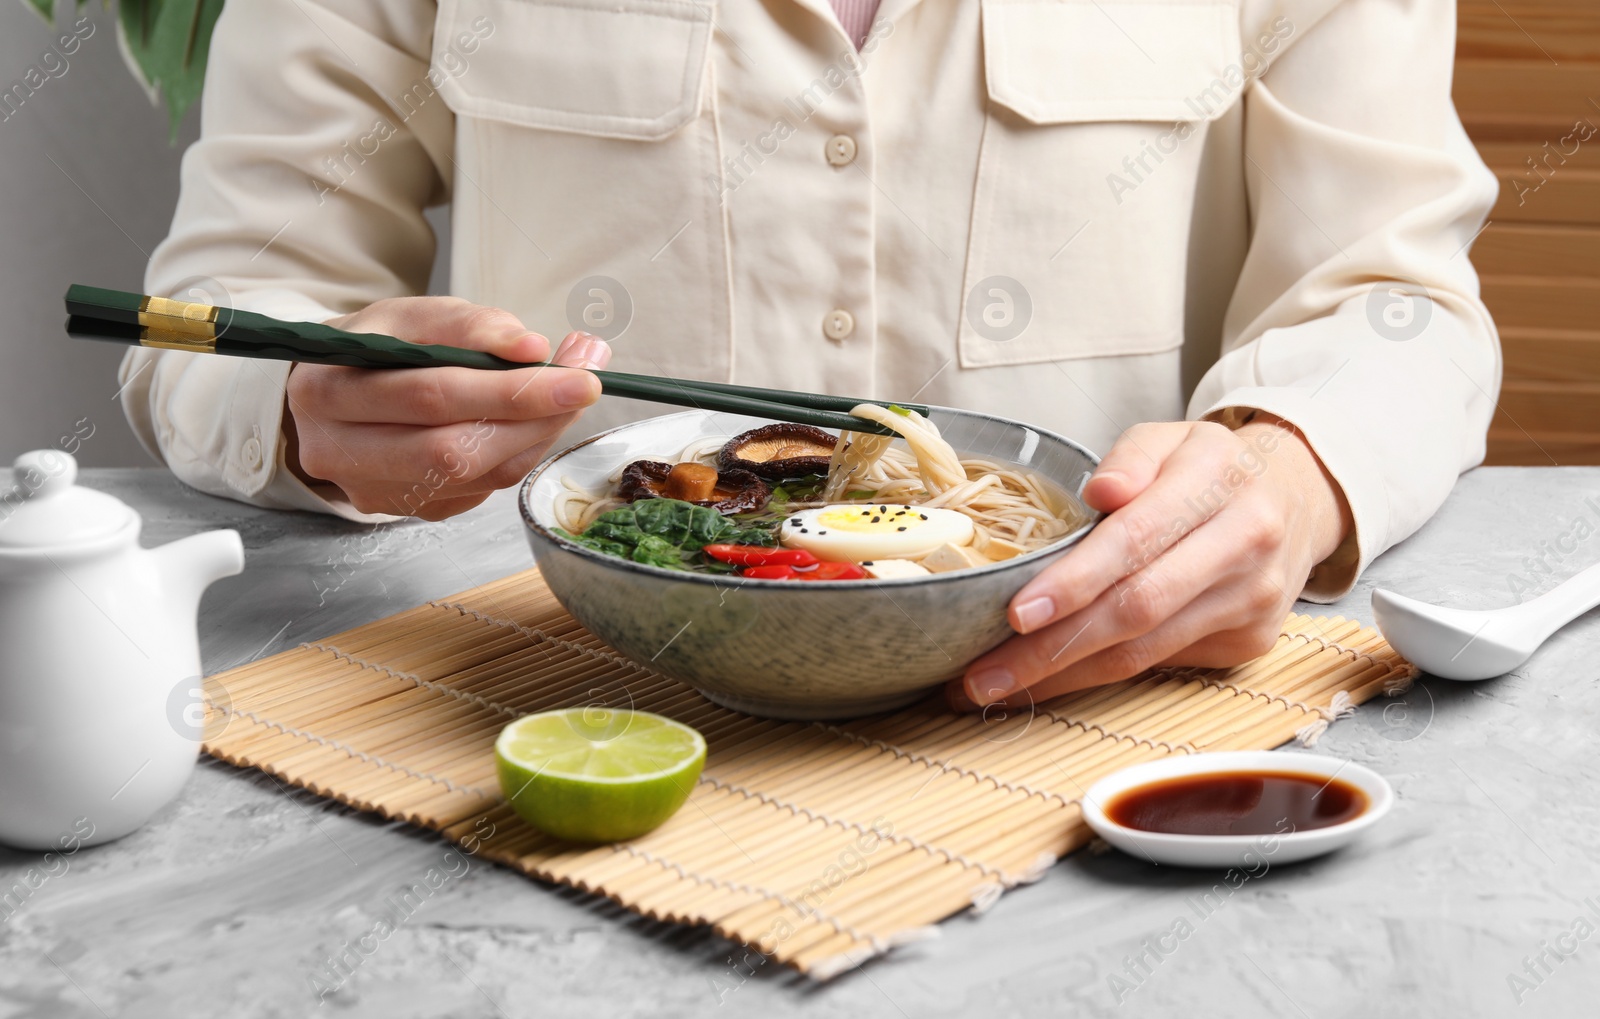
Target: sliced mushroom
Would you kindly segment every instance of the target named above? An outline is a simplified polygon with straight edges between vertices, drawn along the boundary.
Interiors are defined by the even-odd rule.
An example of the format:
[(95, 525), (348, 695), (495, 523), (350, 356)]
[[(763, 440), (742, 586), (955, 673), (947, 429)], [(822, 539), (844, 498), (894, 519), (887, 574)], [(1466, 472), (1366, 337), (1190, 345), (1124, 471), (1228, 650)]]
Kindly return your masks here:
[(771, 496), (771, 488), (762, 479), (745, 470), (718, 470), (707, 465), (691, 462), (673, 465), (664, 462), (641, 460), (629, 464), (624, 470), (618, 489), (619, 496), (629, 502), (650, 498), (670, 498), (705, 506), (726, 514), (758, 511), (765, 508)]
[(673, 465), (664, 482), (664, 493), (668, 498), (693, 502), (714, 501), (718, 477), (716, 468), (700, 463), (686, 462)]
[(813, 426), (789, 423), (776, 423), (756, 428), (736, 436), (723, 446), (718, 456), (718, 464), (725, 470), (745, 470), (769, 480), (778, 481), (826, 473), (838, 439), (831, 434)]

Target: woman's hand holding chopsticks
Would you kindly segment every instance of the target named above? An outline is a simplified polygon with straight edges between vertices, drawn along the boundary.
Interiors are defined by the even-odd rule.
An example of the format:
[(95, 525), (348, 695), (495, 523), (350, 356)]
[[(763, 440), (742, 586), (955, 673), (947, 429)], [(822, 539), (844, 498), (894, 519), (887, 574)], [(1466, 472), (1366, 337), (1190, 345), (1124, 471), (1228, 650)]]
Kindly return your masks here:
[[(588, 372), (546, 367), (490, 372), (460, 367), (438, 367), (401, 371), (297, 363), (289, 375), (284, 429), (289, 438), (289, 467), (305, 480), (335, 484), (357, 510), (441, 519), (472, 509), (496, 490), (517, 484), (546, 453), (556, 438), (601, 394), (600, 381)], [(387, 299), (326, 324), (350, 331), (387, 334), (416, 343), (439, 344), (483, 351), (511, 360), (537, 362), (549, 357), (549, 340), (529, 330), (511, 313), (449, 297)], [(603, 369), (612, 354), (604, 340), (586, 333), (571, 333), (549, 361), (578, 369)]]

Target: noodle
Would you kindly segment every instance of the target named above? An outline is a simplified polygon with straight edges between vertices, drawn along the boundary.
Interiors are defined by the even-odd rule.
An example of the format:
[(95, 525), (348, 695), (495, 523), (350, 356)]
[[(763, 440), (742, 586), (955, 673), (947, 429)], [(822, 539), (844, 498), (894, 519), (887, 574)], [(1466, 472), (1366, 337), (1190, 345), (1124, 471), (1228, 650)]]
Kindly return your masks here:
[[(1075, 500), (1026, 469), (981, 458), (962, 459), (930, 420), (914, 412), (900, 413), (876, 404), (859, 404), (850, 413), (883, 425), (899, 436), (844, 432), (831, 455), (826, 482), (815, 502), (789, 504), (791, 508), (857, 501), (913, 504), (957, 510), (974, 522), (973, 549), (981, 555), (998, 540), (1013, 546), (997, 549), (989, 558), (1000, 558), (1045, 547), (1081, 526), (1088, 517)], [(581, 534), (599, 515), (623, 503), (611, 494), (625, 464), (614, 471), (604, 492), (586, 491), (564, 476), (553, 506), (556, 523), (570, 533)], [(727, 438), (714, 436), (694, 441), (679, 454), (678, 461), (712, 463)]]
[[(926, 493), (934, 496), (968, 479), (967, 473), (950, 445), (942, 439), (935, 425), (915, 412), (900, 413), (875, 404), (859, 404), (851, 410), (852, 415), (884, 425), (902, 436), (915, 462), (915, 469)], [(869, 482), (878, 463), (891, 446), (892, 437), (846, 432), (836, 450), (822, 498), (826, 501), (839, 501), (857, 481)]]
[(571, 478), (564, 476), (560, 479), (562, 488), (554, 498), (553, 510), (558, 526), (572, 534), (582, 533), (595, 518), (607, 511), (623, 504), (622, 499), (580, 488)]
[(831, 461), (828, 480), (821, 496), (823, 502), (843, 502), (849, 492), (867, 492), (875, 500), (913, 503), (959, 510), (973, 519), (975, 526), (974, 549), (981, 554), (996, 539), (1008, 540), (1026, 552), (1049, 545), (1082, 524), (1084, 517), (1070, 501), (1048, 491), (1032, 472), (982, 459), (962, 460), (930, 420), (914, 412), (900, 413), (872, 403), (853, 407), (851, 414), (884, 425), (902, 436), (909, 450), (894, 448), (889, 437), (865, 433), (844, 433)]
[(679, 453), (678, 462), (699, 462), (714, 465), (717, 455), (732, 436), (709, 436), (692, 443)]

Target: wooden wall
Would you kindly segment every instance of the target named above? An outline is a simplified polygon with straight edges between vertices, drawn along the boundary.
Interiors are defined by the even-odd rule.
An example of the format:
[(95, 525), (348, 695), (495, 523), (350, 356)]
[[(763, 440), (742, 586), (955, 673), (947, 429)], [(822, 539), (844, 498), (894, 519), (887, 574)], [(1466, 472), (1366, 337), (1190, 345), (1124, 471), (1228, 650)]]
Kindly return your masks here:
[(1500, 327), (1505, 357), (1504, 386), (1489, 437), (1489, 464), (1600, 464), (1600, 0), (1459, 0), (1455, 98), (1466, 129), (1501, 182), (1501, 196), (1470, 255), (1482, 278), (1484, 299)]

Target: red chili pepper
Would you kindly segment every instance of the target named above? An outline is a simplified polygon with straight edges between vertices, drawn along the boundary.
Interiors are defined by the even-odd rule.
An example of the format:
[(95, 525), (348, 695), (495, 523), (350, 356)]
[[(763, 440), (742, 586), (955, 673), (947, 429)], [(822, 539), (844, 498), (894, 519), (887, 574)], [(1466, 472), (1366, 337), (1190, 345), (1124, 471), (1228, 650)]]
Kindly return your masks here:
[(775, 565), (798, 566), (813, 566), (819, 561), (813, 553), (803, 549), (790, 549), (738, 544), (716, 543), (704, 546), (704, 551), (713, 558), (726, 563), (748, 566), (768, 566)]
[(794, 579), (799, 576), (793, 567), (786, 564), (771, 564), (746, 567), (741, 573), (742, 576), (755, 579), (782, 580)]
[(865, 569), (855, 563), (823, 561), (814, 570), (796, 573), (799, 580), (821, 581), (866, 579), (868, 575)]
[(864, 568), (854, 563), (818, 561), (814, 566), (795, 567), (785, 564), (772, 564), (749, 566), (741, 571), (742, 576), (754, 579), (824, 581), (866, 579), (868, 575)]

